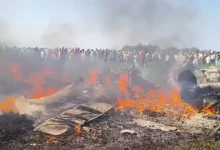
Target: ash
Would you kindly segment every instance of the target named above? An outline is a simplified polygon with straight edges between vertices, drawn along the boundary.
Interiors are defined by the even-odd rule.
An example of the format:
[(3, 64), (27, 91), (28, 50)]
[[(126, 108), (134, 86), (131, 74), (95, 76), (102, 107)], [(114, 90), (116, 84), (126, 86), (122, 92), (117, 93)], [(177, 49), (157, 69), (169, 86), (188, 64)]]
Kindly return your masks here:
[(25, 138), (32, 132), (33, 128), (33, 121), (29, 120), (25, 115), (20, 115), (12, 113), (8, 113), (0, 115), (0, 147), (5, 146), (9, 146), (11, 145), (8, 143), (14, 142), (18, 142), (16, 141), (23, 143), (25, 142)]
[[(25, 149), (30, 150), (34, 149), (55, 150), (72, 150), (70, 149), (79, 150), (113, 150), (117, 149), (132, 150), (159, 149), (184, 149), (183, 145), (186, 145), (185, 149), (189, 149), (195, 143), (204, 141), (208, 141), (211, 139), (205, 139), (205, 132), (198, 134), (194, 134), (187, 132), (165, 131), (158, 130), (140, 126), (134, 123), (130, 123), (134, 120), (133, 119), (137, 118), (136, 114), (129, 112), (112, 112), (107, 118), (103, 118), (100, 122), (95, 122), (86, 127), (82, 128), (82, 133), (76, 133), (72, 130), (64, 135), (57, 136), (53, 136), (54, 141), (49, 141), (50, 135), (43, 134), (39, 132), (33, 132), (33, 122), (29, 120), (26, 116), (22, 116), (15, 114), (10, 113), (6, 114), (0, 116), (0, 147), (5, 150), (21, 150)], [(131, 130), (135, 131), (135, 134), (125, 133), (124, 135), (119, 132), (125, 129)], [(218, 135), (215, 135), (211, 140), (219, 140)], [(152, 116), (148, 118), (151, 120)], [(166, 121), (170, 122), (169, 120)]]

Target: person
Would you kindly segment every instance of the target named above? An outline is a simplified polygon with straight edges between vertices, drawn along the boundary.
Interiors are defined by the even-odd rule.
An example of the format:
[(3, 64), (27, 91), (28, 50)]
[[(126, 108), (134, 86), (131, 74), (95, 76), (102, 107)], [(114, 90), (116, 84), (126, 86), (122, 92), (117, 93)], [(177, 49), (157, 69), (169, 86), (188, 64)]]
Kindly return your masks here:
[(106, 64), (108, 57), (108, 50), (106, 49), (104, 53), (104, 60)]
[(95, 59), (95, 53), (93, 49), (92, 49), (90, 53), (90, 57), (91, 61), (94, 61)]
[[(145, 54), (145, 60), (144, 58), (145, 62), (144, 61), (145, 64), (144, 65), (146, 66), (149, 60), (149, 52), (148, 52), (146, 53)], [(160, 54), (160, 56), (161, 56), (161, 55)]]
[(206, 61), (206, 65), (210, 66), (208, 65), (210, 65), (211, 57), (212, 56), (208, 55), (205, 60)]
[(116, 50), (114, 48), (113, 57), (113, 62), (116, 62)]
[(44, 60), (45, 58), (45, 53), (44, 49), (41, 49), (40, 54), (41, 55), (41, 59)]
[(136, 67), (138, 67), (138, 59), (137, 61), (138, 58), (137, 53), (134, 53), (133, 60), (133, 65)]
[(218, 53), (215, 53), (215, 65), (218, 66), (220, 65), (219, 62), (219, 57)]
[(167, 54), (165, 56), (165, 64), (168, 65), (170, 60), (170, 56), (171, 55)]
[(65, 63), (67, 56), (67, 49), (63, 47), (60, 53), (60, 69), (63, 70), (64, 68)]

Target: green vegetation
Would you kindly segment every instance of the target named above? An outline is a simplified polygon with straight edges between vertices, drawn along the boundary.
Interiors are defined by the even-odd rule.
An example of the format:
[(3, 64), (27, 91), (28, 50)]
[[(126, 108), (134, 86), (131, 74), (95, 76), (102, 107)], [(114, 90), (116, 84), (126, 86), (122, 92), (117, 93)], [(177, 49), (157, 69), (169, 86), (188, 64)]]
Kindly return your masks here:
[(220, 141), (205, 141), (201, 140), (203, 141), (197, 141), (186, 144), (181, 145), (179, 148), (176, 149), (185, 150), (220, 150)]

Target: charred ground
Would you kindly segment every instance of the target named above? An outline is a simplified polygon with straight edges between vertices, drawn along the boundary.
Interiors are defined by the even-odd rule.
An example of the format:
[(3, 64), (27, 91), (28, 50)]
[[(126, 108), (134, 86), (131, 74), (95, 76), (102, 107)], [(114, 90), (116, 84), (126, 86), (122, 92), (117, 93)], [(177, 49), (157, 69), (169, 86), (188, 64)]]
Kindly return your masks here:
[[(108, 115), (108, 117), (98, 122), (92, 124), (88, 127), (84, 127), (81, 132), (83, 133), (69, 132), (64, 135), (58, 136), (52, 136), (40, 133), (41, 132), (33, 132), (33, 121), (28, 120), (26, 116), (22, 116), (10, 113), (6, 114), (0, 116), (1, 128), (1, 138), (0, 144), (1, 148), (6, 150), (33, 149), (43, 149), (47, 150), (52, 149), (57, 150), (64, 149), (62, 150), (71, 149), (84, 149), (88, 150), (103, 149), (122, 149), (126, 150), (133, 149), (141, 150), (148, 149), (219, 149), (220, 145), (218, 141), (219, 139), (219, 135), (207, 138), (205, 130), (203, 134), (193, 134), (184, 132), (153, 130), (145, 127), (141, 127), (136, 124), (131, 123), (134, 118), (141, 117), (150, 120), (157, 119), (157, 116), (151, 117), (147, 114), (141, 116), (128, 111), (126, 112), (114, 112)], [(127, 129), (135, 131), (135, 133), (125, 133), (123, 134), (119, 132), (125, 129)], [(171, 121), (168, 119), (167, 123)]]

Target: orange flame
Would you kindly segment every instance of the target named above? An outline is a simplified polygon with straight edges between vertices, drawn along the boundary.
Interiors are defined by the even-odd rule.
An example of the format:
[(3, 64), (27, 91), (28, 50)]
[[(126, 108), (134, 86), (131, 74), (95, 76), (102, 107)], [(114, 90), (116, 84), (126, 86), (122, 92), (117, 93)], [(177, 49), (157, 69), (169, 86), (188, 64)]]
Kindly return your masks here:
[(8, 64), (7, 68), (10, 74), (12, 75), (15, 80), (22, 80), (22, 76), (21, 69), (19, 65), (15, 63), (11, 63), (9, 64)]
[(106, 85), (109, 85), (111, 82), (110, 77), (108, 76), (106, 76), (105, 81)]
[(81, 126), (80, 125), (76, 125), (75, 127), (75, 131), (77, 134), (81, 134), (82, 132)]
[(50, 136), (48, 136), (47, 139), (47, 141), (51, 143), (58, 144), (59, 142), (56, 137)]
[[(49, 66), (45, 66), (42, 71), (35, 73), (30, 74), (27, 78), (26, 80), (25, 77), (22, 77), (22, 70), (19, 64), (14, 63), (10, 63), (7, 67), (8, 70), (15, 80), (22, 80), (26, 83), (33, 86), (33, 89), (25, 91), (24, 93), (25, 93), (24, 95), (30, 98), (36, 99), (44, 97), (49, 96), (60, 91), (60, 88), (52, 87), (47, 84), (46, 78), (50, 77), (52, 74), (57, 73), (57, 74), (59, 73), (54, 71), (56, 70), (52, 70)], [(70, 77), (69, 76), (65, 74), (64, 76), (60, 77), (58, 75), (57, 79), (62, 82), (65, 83), (70, 83), (72, 82)], [(45, 85), (49, 86), (47, 87), (47, 89)]]
[(126, 92), (128, 80), (128, 74), (124, 73), (122, 73), (121, 75), (120, 73), (119, 86), (119, 87), (122, 92)]
[[(118, 98), (118, 104), (116, 108), (117, 109), (122, 111), (127, 108), (133, 108), (139, 112), (142, 112), (147, 109), (156, 112), (165, 112), (167, 115), (172, 116), (185, 117), (189, 117), (199, 112), (195, 109), (188, 104), (182, 101), (177, 90), (167, 94), (163, 92), (157, 91), (152, 91), (145, 94), (143, 89), (137, 86), (132, 87), (132, 99), (130, 94), (127, 89), (127, 85), (129, 81), (128, 73), (121, 73), (119, 81), (119, 88), (123, 96)], [(49, 77), (54, 72), (51, 68), (47, 66), (41, 71), (37, 73), (30, 75), (25, 82), (33, 86), (32, 90), (26, 92), (29, 97), (35, 99), (48, 96), (53, 94), (59, 91), (60, 89), (55, 87), (51, 87), (45, 88), (46, 83), (47, 85), (46, 78)], [(22, 80), (22, 72), (21, 68), (18, 64), (12, 63), (7, 66), (9, 71), (16, 80)], [(16, 112), (16, 109), (12, 106), (14, 106), (14, 98), (10, 98), (0, 104), (0, 110), (5, 111), (12, 111)], [(91, 84), (96, 84), (98, 80), (97, 73), (96, 69), (90, 72), (90, 76), (86, 83)], [(211, 109), (208, 108), (203, 110), (203, 113), (210, 114), (216, 113)], [(71, 82), (71, 79), (67, 76), (62, 77), (64, 78), (59, 78), (65, 82)], [(76, 126), (75, 130), (78, 134), (82, 132), (80, 126)], [(106, 84), (110, 84), (110, 79), (108, 75), (105, 80)], [(134, 97), (137, 100), (133, 100)]]
[(36, 99), (44, 97), (49, 96), (59, 91), (59, 89), (52, 87), (48, 87), (45, 91), (44, 86), (45, 84), (46, 86), (46, 77), (49, 77), (51, 73), (51, 70), (45, 68), (44, 71), (39, 73), (33, 74), (30, 76), (29, 77), (25, 82), (31, 85), (33, 85), (33, 90), (30, 91), (28, 96), (31, 98)]
[[(135, 86), (132, 89), (134, 93), (131, 99), (131, 95), (126, 89), (128, 78), (129, 77), (125, 74), (121, 74), (120, 77), (119, 85), (120, 91), (125, 95), (129, 95), (125, 98), (126, 97), (119, 97), (118, 100), (118, 104), (116, 107), (117, 110), (121, 110), (122, 111), (127, 108), (132, 108), (136, 110), (141, 113), (145, 110), (150, 110), (156, 112), (163, 112), (167, 114), (169, 116), (182, 117), (189, 118), (189, 117), (198, 113), (198, 112), (199, 111), (183, 101), (182, 100), (178, 92), (178, 90), (176, 90), (170, 93), (166, 94), (162, 92), (158, 91), (151, 91), (146, 94), (144, 94), (144, 90), (139, 87)], [(214, 112), (213, 110), (207, 109), (207, 110), (202, 113), (211, 114), (215, 113)], [(133, 98), (137, 98), (134, 101)]]
[[(49, 67), (50, 66), (46, 66), (42, 69), (43, 70), (36, 73), (31, 73), (33, 74), (28, 75), (28, 77), (23, 77), (24, 73), (19, 64), (13, 63), (11, 63), (7, 65), (7, 69), (14, 79), (17, 80), (22, 81), (28, 84), (33, 86), (34, 87), (30, 90), (28, 90), (24, 91), (24, 96), (27, 96), (28, 98), (37, 99), (44, 97), (49, 96), (60, 91), (60, 88), (52, 87), (51, 86), (47, 84), (46, 78), (51, 76), (51, 75), (56, 72)], [(0, 111), (5, 112), (12, 112), (17, 113), (17, 109), (15, 107), (15, 99), (12, 97), (9, 98), (1, 102), (0, 103)], [(65, 74), (63, 77), (58, 77), (58, 80), (64, 82), (64, 83), (71, 82), (71, 80), (69, 76)], [(45, 86), (46, 84), (47, 86), (47, 87)]]
[(92, 70), (90, 73), (90, 75), (89, 79), (86, 80), (86, 83), (91, 84), (96, 84), (98, 80), (97, 77), (97, 71), (96, 70)]
[(212, 108), (211, 104), (210, 106), (205, 107), (201, 112), (205, 114), (211, 115), (216, 113), (216, 111)]
[(2, 102), (0, 102), (0, 111), (5, 112), (12, 112), (17, 113), (18, 112), (15, 106), (15, 99), (12, 97), (11, 97), (6, 100)]

